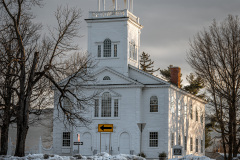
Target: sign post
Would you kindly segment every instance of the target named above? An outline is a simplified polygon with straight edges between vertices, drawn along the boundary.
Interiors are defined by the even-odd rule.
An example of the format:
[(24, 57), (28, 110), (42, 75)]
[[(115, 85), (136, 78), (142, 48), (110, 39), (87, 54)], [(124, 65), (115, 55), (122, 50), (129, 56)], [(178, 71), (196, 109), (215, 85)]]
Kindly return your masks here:
[[(77, 134), (78, 142), (80, 142), (80, 134)], [(78, 154), (80, 154), (79, 144), (78, 147)]]
[(80, 154), (80, 145), (83, 145), (83, 142), (80, 142), (80, 134), (77, 134), (77, 137), (78, 141), (73, 143), (75, 144), (73, 145), (78, 145), (78, 154)]

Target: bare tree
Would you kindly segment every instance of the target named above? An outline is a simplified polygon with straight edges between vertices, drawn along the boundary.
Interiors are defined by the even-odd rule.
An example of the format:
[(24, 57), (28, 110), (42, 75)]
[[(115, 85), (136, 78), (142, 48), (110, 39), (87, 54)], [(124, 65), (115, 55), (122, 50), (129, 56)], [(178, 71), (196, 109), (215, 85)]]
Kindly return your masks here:
[[(191, 43), (191, 48), (188, 54), (188, 62), (192, 67), (195, 71), (197, 75), (204, 79), (206, 83), (207, 90), (209, 95), (210, 95), (209, 102), (214, 112), (214, 116), (216, 119), (216, 125), (215, 130), (221, 134), (221, 136), (225, 158), (231, 160), (233, 155), (234, 157), (237, 156), (238, 150), (240, 146), (240, 127), (239, 122), (240, 108), (240, 23), (239, 18), (229, 15), (224, 21), (219, 24), (214, 20), (211, 26), (203, 31), (197, 34), (193, 41)], [(229, 157), (226, 156), (227, 150)]]
[[(31, 12), (31, 7), (34, 5), (41, 5), (41, 0), (18, 0), (14, 1), (10, 0), (1, 0), (0, 2), (1, 16), (4, 17), (0, 25), (0, 33), (2, 37), (11, 35), (13, 44), (16, 44), (16, 50), (13, 54), (13, 57), (17, 64), (15, 68), (19, 70), (16, 74), (12, 75), (17, 81), (16, 88), (12, 90), (17, 105), (13, 108), (16, 114), (17, 132), (17, 138), (15, 156), (25, 156), (25, 142), (29, 126), (29, 113), (41, 114), (42, 103), (46, 102), (47, 100), (44, 95), (49, 91), (50, 86), (54, 86), (54, 89), (60, 92), (58, 109), (62, 111), (66, 115), (66, 120), (72, 125), (76, 124), (77, 121), (87, 124), (89, 120), (76, 113), (82, 112), (89, 105), (93, 95), (85, 96), (80, 92), (82, 85), (94, 81), (94, 79), (91, 75), (91, 69), (95, 65), (89, 56), (81, 57), (81, 62), (76, 66), (71, 60), (67, 65), (59, 61), (75, 51), (78, 51), (78, 46), (73, 43), (74, 38), (79, 37), (78, 34), (81, 14), (80, 10), (73, 8), (59, 8), (55, 14), (57, 20), (58, 26), (50, 31), (50, 36), (40, 36), (41, 27), (42, 26), (33, 22), (34, 17)], [(74, 106), (70, 109), (63, 106), (62, 101), (66, 100)], [(78, 89), (78, 94), (72, 91), (72, 86)], [(4, 52), (4, 57), (8, 57), (8, 52)], [(59, 82), (60, 78), (65, 80)], [(67, 69), (71, 67), (71, 72)]]

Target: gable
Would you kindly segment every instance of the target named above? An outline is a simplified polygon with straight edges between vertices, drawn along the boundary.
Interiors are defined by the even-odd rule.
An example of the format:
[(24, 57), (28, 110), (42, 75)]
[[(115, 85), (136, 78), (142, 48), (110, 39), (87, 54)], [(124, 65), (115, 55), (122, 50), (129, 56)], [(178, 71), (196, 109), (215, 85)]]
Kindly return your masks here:
[(169, 83), (157, 77), (143, 71), (139, 69), (129, 65), (129, 76), (130, 78), (139, 82), (145, 85), (149, 84), (162, 85), (169, 85)]
[(100, 70), (95, 73), (96, 83), (98, 85), (140, 85), (142, 84), (125, 76), (124, 75), (117, 72), (107, 67), (104, 67), (106, 68)]

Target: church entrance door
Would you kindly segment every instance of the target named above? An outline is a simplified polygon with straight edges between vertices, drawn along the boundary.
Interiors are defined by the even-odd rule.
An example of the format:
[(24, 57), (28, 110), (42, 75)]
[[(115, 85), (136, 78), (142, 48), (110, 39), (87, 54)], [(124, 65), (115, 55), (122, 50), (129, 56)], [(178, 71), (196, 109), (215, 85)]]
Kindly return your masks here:
[(101, 152), (104, 152), (109, 153), (109, 144), (110, 134), (108, 133), (101, 133)]

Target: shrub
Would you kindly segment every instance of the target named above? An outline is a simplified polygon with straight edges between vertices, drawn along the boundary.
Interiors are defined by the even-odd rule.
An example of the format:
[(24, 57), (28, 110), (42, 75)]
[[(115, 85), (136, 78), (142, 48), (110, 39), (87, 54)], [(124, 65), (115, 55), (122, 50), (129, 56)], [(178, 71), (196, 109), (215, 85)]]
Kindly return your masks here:
[(158, 157), (167, 157), (167, 154), (165, 152), (161, 152), (161, 154), (160, 152)]
[(137, 155), (144, 158), (146, 158), (146, 155), (142, 152)]

